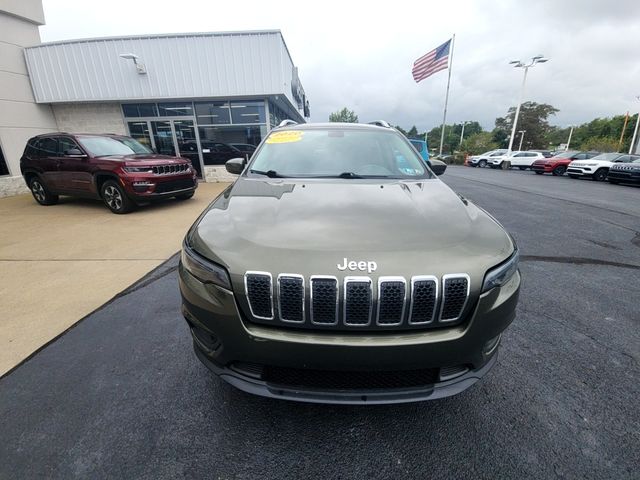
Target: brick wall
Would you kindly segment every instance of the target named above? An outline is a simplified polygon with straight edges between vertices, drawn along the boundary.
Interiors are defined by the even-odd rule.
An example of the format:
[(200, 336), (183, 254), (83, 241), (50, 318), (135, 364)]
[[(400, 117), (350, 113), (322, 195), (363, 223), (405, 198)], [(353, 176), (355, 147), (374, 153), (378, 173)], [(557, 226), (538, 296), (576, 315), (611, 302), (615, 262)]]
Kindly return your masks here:
[(52, 107), (56, 122), (60, 131), (72, 133), (108, 133), (121, 134), (125, 135), (126, 131), (121, 111), (121, 107), (119, 103), (76, 103), (74, 104), (53, 104)]

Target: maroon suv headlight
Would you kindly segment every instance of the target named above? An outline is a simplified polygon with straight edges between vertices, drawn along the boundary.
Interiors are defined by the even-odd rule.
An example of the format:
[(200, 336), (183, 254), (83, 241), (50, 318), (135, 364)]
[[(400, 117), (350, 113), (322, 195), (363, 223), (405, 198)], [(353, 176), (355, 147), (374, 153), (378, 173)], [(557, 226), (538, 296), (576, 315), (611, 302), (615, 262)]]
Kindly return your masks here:
[(122, 169), (128, 173), (153, 173), (153, 171), (152, 167), (148, 166), (126, 166)]

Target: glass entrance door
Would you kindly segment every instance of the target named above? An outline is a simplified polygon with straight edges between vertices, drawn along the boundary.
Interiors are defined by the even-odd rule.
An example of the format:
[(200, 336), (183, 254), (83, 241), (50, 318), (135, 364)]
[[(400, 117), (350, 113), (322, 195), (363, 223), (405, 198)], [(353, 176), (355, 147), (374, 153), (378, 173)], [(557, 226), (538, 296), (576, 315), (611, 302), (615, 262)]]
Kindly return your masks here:
[(198, 176), (202, 178), (199, 149), (194, 123), (192, 120), (174, 120), (172, 121), (174, 129), (177, 148), (180, 156), (184, 157), (189, 159), (198, 172)]
[(174, 140), (173, 131), (171, 121), (152, 121), (151, 123), (152, 129), (156, 152), (159, 154), (175, 156), (177, 152), (176, 143)]
[(189, 159), (196, 170), (199, 177), (202, 177), (202, 170), (201, 166), (199, 145), (193, 120), (171, 120), (154, 120), (150, 121), (153, 141), (154, 146), (157, 153), (172, 156), (181, 156)]

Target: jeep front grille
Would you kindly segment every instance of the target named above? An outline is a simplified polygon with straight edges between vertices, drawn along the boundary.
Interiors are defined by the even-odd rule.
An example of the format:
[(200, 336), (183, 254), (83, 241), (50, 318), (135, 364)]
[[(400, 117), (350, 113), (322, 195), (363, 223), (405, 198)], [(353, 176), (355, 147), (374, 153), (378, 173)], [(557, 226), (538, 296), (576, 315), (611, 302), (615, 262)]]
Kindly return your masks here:
[(336, 325), (338, 321), (339, 295), (338, 283), (337, 278), (328, 276), (312, 276), (310, 280), (311, 281), (310, 304), (310, 321), (315, 324), (322, 325)]
[(467, 300), (469, 292), (469, 276), (461, 274), (454, 275), (444, 275), (443, 280), (444, 285), (443, 292), (443, 297), (442, 310), (440, 316), (440, 321), (445, 322), (452, 322), (458, 320), (463, 310)]
[(245, 288), (251, 312), (254, 317), (259, 319), (270, 320), (274, 319), (273, 310), (273, 295), (272, 278), (270, 273), (262, 272), (247, 272), (245, 276)]
[(188, 171), (190, 167), (190, 164), (185, 163), (183, 164), (173, 164), (167, 165), (153, 166), (152, 169), (153, 173), (157, 175), (166, 175), (184, 173)]
[(441, 280), (434, 276), (414, 276), (408, 281), (403, 277), (379, 277), (376, 281), (366, 276), (346, 276), (341, 284), (335, 276), (310, 276), (308, 283), (302, 275), (287, 273), (278, 274), (276, 281), (269, 272), (250, 271), (245, 273), (244, 282), (248, 305), (253, 321), (271, 324), (287, 324), (292, 327), (307, 328), (327, 328), (347, 330), (360, 329), (371, 329), (375, 330), (405, 328), (410, 329), (449, 326), (462, 321), (470, 292), (470, 277), (466, 274), (456, 274), (444, 275)]
[(371, 320), (372, 302), (373, 297), (372, 292), (372, 281), (367, 277), (346, 277), (344, 281), (344, 321), (345, 325), (360, 326), (368, 326)]
[(279, 315), (281, 321), (288, 322), (293, 322), (300, 323), (304, 321), (304, 278), (299, 275), (278, 275), (278, 297)]
[(378, 283), (378, 303), (376, 324), (381, 325), (397, 325), (401, 323), (403, 319), (406, 301), (406, 283), (404, 277), (380, 277)]

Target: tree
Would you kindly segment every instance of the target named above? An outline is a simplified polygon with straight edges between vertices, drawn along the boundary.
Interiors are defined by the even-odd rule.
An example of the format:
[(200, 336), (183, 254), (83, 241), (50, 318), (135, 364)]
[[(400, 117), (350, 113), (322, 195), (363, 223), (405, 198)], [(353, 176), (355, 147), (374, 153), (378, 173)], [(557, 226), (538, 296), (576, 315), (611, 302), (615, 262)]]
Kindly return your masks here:
[[(559, 110), (552, 106), (547, 104), (539, 104), (535, 102), (525, 102), (521, 106), (518, 122), (516, 126), (516, 139), (514, 139), (514, 150), (518, 147), (519, 136), (517, 132), (521, 130), (525, 130), (524, 141), (522, 147), (525, 150), (536, 148), (540, 149), (548, 147), (548, 143), (546, 143), (546, 137), (552, 129), (548, 122), (549, 117), (556, 114)], [(505, 117), (496, 118), (495, 125), (496, 129), (502, 131), (499, 135), (510, 135), (514, 120), (516, 108), (512, 106)]]
[(397, 125), (394, 128), (400, 132), (406, 137), (407, 137), (407, 131), (406, 131), (401, 127)]
[[(452, 153), (459, 149), (460, 139), (462, 132), (462, 123), (445, 126), (445, 135), (443, 145), (443, 153)], [(431, 129), (427, 134), (427, 139), (430, 149), (439, 150), (441, 135), (441, 126), (438, 126)], [(470, 121), (465, 124), (464, 137), (470, 136), (482, 132), (482, 128), (479, 122), (475, 121)]]
[(610, 152), (617, 152), (618, 150), (619, 138), (607, 137), (599, 136), (601, 137), (592, 137), (587, 140), (580, 143), (580, 150), (587, 151)]
[(488, 132), (478, 132), (464, 139), (462, 145), (461, 150), (470, 154), (480, 154), (497, 148), (498, 144), (494, 142), (492, 133)]
[(329, 119), (330, 122), (339, 122), (354, 123), (358, 123), (358, 117), (355, 112), (344, 107), (343, 109), (330, 114)]
[(416, 127), (415, 125), (411, 127), (411, 129), (407, 132), (406, 136), (409, 138), (415, 138), (418, 136), (418, 132)]

